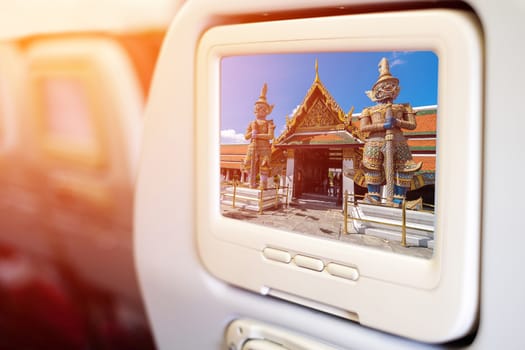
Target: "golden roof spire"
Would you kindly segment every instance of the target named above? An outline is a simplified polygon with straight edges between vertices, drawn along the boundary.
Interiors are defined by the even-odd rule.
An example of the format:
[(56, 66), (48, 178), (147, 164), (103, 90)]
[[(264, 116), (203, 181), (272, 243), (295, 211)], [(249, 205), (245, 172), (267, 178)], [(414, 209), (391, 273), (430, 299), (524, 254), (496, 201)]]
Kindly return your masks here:
[(319, 79), (318, 64), (318, 60), (316, 57), (315, 64), (315, 82), (319, 82), (320, 81)]

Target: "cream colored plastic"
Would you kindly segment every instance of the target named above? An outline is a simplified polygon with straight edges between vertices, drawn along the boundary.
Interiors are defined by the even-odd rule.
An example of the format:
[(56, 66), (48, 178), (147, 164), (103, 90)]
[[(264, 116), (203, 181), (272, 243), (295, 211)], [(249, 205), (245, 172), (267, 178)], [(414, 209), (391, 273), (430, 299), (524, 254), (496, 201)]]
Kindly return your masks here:
[(239, 319), (230, 323), (226, 329), (226, 343), (228, 350), (337, 350), (336, 348), (326, 345), (298, 334), (263, 323), (248, 319)]
[(148, 1), (132, 0), (124, 3), (120, 0), (76, 0), (72, 2), (68, 0), (55, 0), (45, 3), (38, 0), (26, 0), (22, 2), (16, 1), (2, 1), (0, 15), (0, 22), (4, 25), (0, 33), (0, 38), (7, 39), (37, 34), (38, 35), (50, 33), (79, 32), (127, 31), (128, 32), (146, 30), (154, 28), (165, 28), (185, 0), (156, 0), (152, 3)]
[[(396, 334), (427, 342), (442, 342), (460, 337), (468, 332), (476, 321), (479, 297), (480, 201), (481, 178), (482, 72), (480, 32), (475, 20), (465, 12), (446, 10), (416, 11), (316, 18), (213, 27), (203, 35), (198, 48), (196, 70), (197, 86), (195, 98), (196, 114), (195, 153), (197, 210), (195, 214), (199, 253), (208, 271), (226, 282), (257, 292), (262, 291), (271, 295), (285, 294), (292, 296), (294, 301), (311, 306), (317, 304), (321, 310), (335, 309), (357, 315), (361, 324)], [(330, 51), (383, 51), (387, 50), (432, 50), (439, 56), (439, 90), (437, 138), (436, 225), (436, 244), (433, 259), (426, 260), (317, 238), (259, 226), (223, 217), (219, 205), (219, 130), (220, 114), (219, 97), (220, 57), (247, 54)], [(337, 263), (358, 268), (359, 280), (351, 281), (329, 274), (326, 270), (316, 271), (264, 259), (262, 252), (266, 246), (317, 259), (325, 265)], [(179, 137), (180, 130), (173, 130), (173, 137)]]

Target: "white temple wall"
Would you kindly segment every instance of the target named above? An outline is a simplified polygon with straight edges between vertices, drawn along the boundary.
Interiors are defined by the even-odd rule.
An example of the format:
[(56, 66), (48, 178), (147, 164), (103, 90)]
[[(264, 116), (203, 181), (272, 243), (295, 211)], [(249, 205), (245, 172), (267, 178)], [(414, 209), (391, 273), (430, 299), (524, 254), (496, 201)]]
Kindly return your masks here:
[[(344, 195), (345, 191), (349, 191), (348, 192), (349, 195), (354, 194), (354, 182), (352, 178), (345, 176), (343, 176), (342, 193), (344, 199)], [(353, 159), (343, 159), (343, 165), (342, 163), (343, 170), (343, 174), (347, 173), (349, 171), (354, 168), (354, 164)], [(343, 207), (344, 205), (344, 200), (343, 201)]]
[(288, 154), (286, 169), (286, 173), (285, 184), (289, 189), (288, 196), (288, 204), (293, 197), (294, 174), (294, 163), (295, 165), (294, 152), (290, 150), (289, 149)]

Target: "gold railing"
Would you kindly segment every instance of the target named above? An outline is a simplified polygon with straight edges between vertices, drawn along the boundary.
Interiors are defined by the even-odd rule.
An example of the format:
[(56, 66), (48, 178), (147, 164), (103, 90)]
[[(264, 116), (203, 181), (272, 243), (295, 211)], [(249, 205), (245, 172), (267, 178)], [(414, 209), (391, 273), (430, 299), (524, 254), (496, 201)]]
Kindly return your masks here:
[[(406, 205), (407, 201), (404, 199), (401, 207), (402, 213), (402, 217), (401, 224), (386, 222), (375, 220), (366, 219), (354, 217), (349, 213), (348, 206), (349, 202), (356, 206), (358, 197), (364, 198), (366, 196), (351, 194), (352, 198), (351, 202), (349, 199), (350, 196), (347, 190), (345, 190), (344, 195), (344, 205), (343, 209), (344, 217), (344, 234), (348, 234), (348, 219), (353, 220), (378, 224), (387, 226), (400, 227), (401, 229), (401, 244), (403, 247), (407, 247), (406, 238), (406, 232), (407, 228), (427, 232), (434, 232), (434, 229), (428, 229), (419, 227), (411, 226), (406, 225), (406, 214), (407, 210)], [(384, 205), (372, 203), (366, 203), (367, 205), (378, 206), (382, 206)], [(423, 210), (418, 210), (421, 212), (435, 213), (433, 211)], [(422, 205), (434, 208), (434, 206), (426, 203)], [(380, 198), (382, 200), (386, 198)]]

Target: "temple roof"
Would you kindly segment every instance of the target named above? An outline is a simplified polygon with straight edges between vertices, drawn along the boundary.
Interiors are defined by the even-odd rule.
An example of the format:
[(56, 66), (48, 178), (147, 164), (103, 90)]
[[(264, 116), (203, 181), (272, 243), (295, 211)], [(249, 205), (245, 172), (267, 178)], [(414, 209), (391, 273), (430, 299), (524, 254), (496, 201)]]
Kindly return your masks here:
[(351, 133), (345, 130), (336, 131), (318, 132), (312, 132), (296, 133), (291, 135), (280, 142), (276, 147), (295, 147), (308, 146), (347, 145), (362, 145), (362, 142), (354, 137)]
[(220, 167), (228, 169), (240, 169), (243, 160), (246, 155), (249, 144), (221, 144), (220, 149)]
[[(342, 144), (346, 141), (351, 144), (362, 143), (362, 139), (359, 130), (352, 125), (352, 116), (353, 108), (346, 114), (328, 91), (319, 78), (317, 63), (316, 61), (316, 74), (313, 82), (302, 102), (291, 117), (286, 116), (286, 128), (282, 134), (274, 141), (274, 146), (281, 147), (303, 145), (314, 142), (318, 145)], [(332, 135), (329, 137), (325, 135)]]
[[(420, 173), (431, 173), (435, 172), (437, 107), (438, 106), (427, 106), (425, 107), (414, 107), (418, 112), (416, 118), (418, 127), (412, 131), (405, 131), (414, 161), (424, 163)], [(279, 144), (274, 144), (276, 148), (274, 155), (285, 148), (298, 148), (332, 146), (348, 145), (347, 147), (354, 147), (360, 144), (360, 140), (355, 138), (352, 134), (344, 130), (327, 131), (310, 133), (304, 132), (292, 133), (288, 137), (281, 140)], [(247, 152), (248, 144), (221, 144), (221, 168), (240, 169), (240, 165)], [(358, 127), (359, 123), (358, 119), (354, 117), (352, 127)]]

